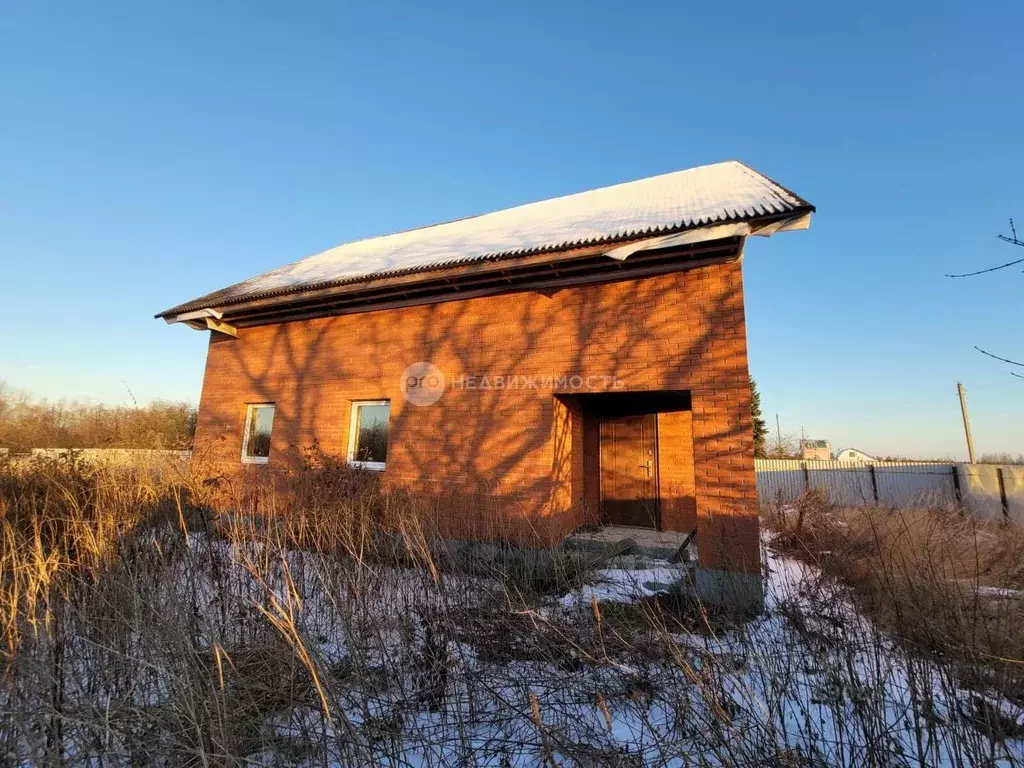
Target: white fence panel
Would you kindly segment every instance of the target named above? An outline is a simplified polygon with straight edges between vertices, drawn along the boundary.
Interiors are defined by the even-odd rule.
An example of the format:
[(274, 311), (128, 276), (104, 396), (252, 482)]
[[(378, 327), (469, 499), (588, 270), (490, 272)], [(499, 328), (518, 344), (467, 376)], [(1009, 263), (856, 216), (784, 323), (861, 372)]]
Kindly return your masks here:
[(866, 465), (832, 461), (816, 461), (760, 459), (755, 461), (759, 502), (764, 503), (791, 503), (809, 488), (825, 490), (836, 503), (851, 505), (873, 504), (874, 494), (870, 467)]
[(956, 502), (956, 486), (954, 476), (956, 465), (949, 463), (874, 463), (878, 494), (878, 503), (890, 506), (903, 507), (918, 506), (936, 506)]
[(755, 463), (757, 488), (759, 502), (763, 504), (784, 503), (789, 503), (795, 500), (805, 489), (805, 478), (802, 462), (788, 460), (756, 459)]
[(34, 459), (55, 459), (65, 456), (75, 455), (82, 460), (95, 464), (110, 465), (157, 466), (181, 464), (187, 465), (191, 457), (191, 451), (187, 450), (98, 448), (75, 449), (55, 448), (34, 448), (27, 454), (13, 456), (16, 461), (30, 461)]
[(55, 458), (62, 455), (74, 454), (84, 459), (103, 461), (114, 463), (128, 463), (138, 460), (150, 460), (169, 459), (187, 462), (191, 456), (191, 451), (187, 450), (121, 448), (87, 448), (77, 449), (55, 448), (36, 448), (31, 451), (32, 457), (44, 457)]
[(861, 505), (874, 503), (874, 491), (870, 468), (863, 465), (828, 461), (807, 462), (810, 487), (824, 490), (835, 503), (847, 505)]
[(959, 502), (979, 519), (1005, 520), (1024, 525), (1024, 466), (962, 464), (947, 462), (885, 462), (855, 463), (846, 462), (758, 459), (755, 463), (759, 504), (768, 505), (793, 502), (808, 489), (823, 489), (834, 503), (853, 506), (872, 504), (897, 507), (934, 506)]
[(899, 462), (856, 463), (832, 461), (772, 460), (755, 460), (760, 503), (791, 503), (810, 487), (825, 490), (834, 502), (847, 505), (879, 504), (897, 506), (932, 505), (952, 502), (956, 500), (955, 463)]

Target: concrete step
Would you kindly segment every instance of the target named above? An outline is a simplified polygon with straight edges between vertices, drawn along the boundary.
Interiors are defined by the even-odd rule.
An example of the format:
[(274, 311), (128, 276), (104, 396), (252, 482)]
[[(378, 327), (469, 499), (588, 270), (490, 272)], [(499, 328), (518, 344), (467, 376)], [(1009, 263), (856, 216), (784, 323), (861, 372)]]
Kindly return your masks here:
[(650, 528), (611, 525), (592, 530), (579, 531), (571, 535), (564, 541), (563, 546), (578, 548), (590, 551), (602, 551), (624, 539), (629, 539), (634, 543), (630, 553), (655, 559), (670, 560), (678, 553), (689, 537), (688, 533), (658, 531)]

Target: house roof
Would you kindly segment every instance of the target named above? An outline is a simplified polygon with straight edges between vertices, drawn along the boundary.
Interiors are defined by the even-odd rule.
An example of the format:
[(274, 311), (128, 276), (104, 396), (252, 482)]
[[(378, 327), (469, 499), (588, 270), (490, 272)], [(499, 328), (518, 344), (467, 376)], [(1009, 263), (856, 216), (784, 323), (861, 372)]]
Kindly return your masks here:
[(452, 221), (344, 244), (270, 271), (161, 312), (156, 316), (166, 318), (200, 310), (420, 271), (443, 269), (473, 262), (501, 259), (666, 234), (723, 223), (749, 221), (814, 211), (814, 207), (803, 198), (739, 161), (729, 161), (647, 178)]
[(836, 453), (837, 457), (848, 451), (854, 452), (874, 459), (874, 455), (860, 449), (853, 447), (848, 447), (840, 450)]

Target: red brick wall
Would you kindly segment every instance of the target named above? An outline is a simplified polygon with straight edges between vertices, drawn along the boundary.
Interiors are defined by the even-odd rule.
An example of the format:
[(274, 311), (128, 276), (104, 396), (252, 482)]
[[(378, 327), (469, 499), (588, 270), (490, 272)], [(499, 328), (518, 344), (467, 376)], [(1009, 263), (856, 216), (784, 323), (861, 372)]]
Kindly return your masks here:
[[(577, 392), (604, 391), (604, 377), (617, 377), (625, 390), (690, 390), (692, 394), (692, 445), (702, 565), (757, 571), (757, 525), (741, 270), (738, 260), (667, 275), (539, 293), (531, 292), (241, 329), (237, 338), (211, 338), (195, 443), (199, 458), (229, 472), (238, 469), (246, 402), (276, 403), (270, 467), (293, 465), (300, 450), (316, 441), (327, 452), (343, 454), (347, 451), (351, 400), (390, 398), (391, 414), (386, 483), (459, 499), (462, 516), (493, 516), (514, 524), (525, 521), (552, 538), (584, 522), (583, 474), (589, 466), (582, 447), (587, 424), (543, 386), (529, 388), (525, 377), (581, 377), (587, 385)], [(399, 377), (409, 363), (431, 361), (443, 371), (450, 385), (436, 405), (419, 407), (403, 401)], [(482, 376), (521, 376), (518, 388), (483, 388)], [(476, 389), (457, 385), (465, 376), (477, 376)]]
[(661, 527), (666, 530), (688, 532), (697, 527), (696, 485), (693, 448), (692, 410), (658, 413), (658, 450), (660, 513)]
[(589, 480), (584, 480), (583, 488), (584, 522), (590, 524), (595, 524), (599, 522), (601, 517), (600, 500), (600, 422), (597, 417), (590, 414), (583, 414), (583, 469), (585, 476)]

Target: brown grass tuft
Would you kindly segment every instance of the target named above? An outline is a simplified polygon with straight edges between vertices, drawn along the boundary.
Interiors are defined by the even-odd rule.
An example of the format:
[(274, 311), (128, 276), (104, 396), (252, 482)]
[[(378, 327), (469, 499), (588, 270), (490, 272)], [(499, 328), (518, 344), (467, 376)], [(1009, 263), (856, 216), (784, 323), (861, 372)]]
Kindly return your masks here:
[(918, 651), (939, 658), (955, 660), (962, 678), (974, 685), (990, 685), (1024, 703), (1024, 531), (1011, 526), (981, 522), (957, 509), (838, 508), (819, 493), (800, 498), (795, 509), (771, 519), (778, 533), (777, 544), (851, 587), (858, 603), (877, 624)]

